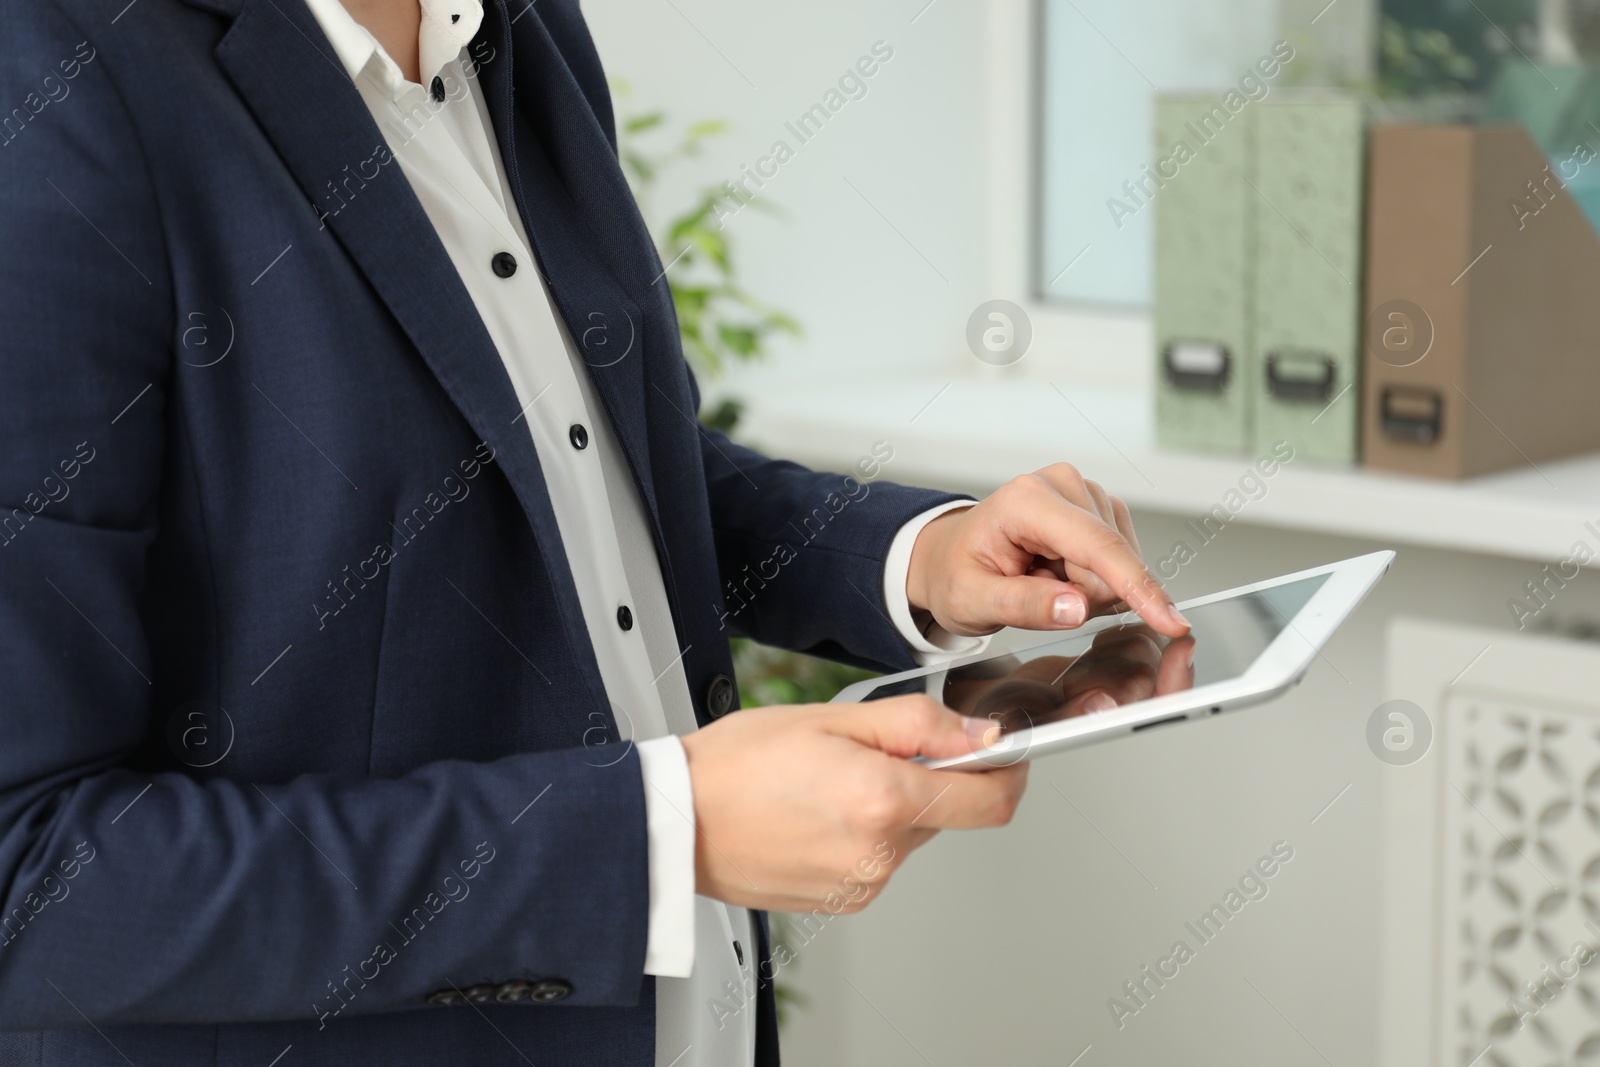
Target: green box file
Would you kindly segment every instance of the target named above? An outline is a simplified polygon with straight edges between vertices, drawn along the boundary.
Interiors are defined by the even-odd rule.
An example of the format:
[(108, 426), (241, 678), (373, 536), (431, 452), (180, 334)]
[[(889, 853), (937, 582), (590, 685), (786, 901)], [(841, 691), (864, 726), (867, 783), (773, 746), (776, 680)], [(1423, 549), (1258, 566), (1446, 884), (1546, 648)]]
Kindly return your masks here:
[(1267, 453), (1279, 440), (1288, 442), (1302, 458), (1333, 463), (1356, 462), (1360, 429), (1361, 284), (1365, 110), (1361, 101), (1349, 93), (1309, 92), (1279, 93), (1258, 105), (1252, 194), (1258, 200), (1255, 233), (1255, 347), (1258, 369), (1250, 384), (1254, 400), (1254, 450)]
[(1220, 106), (1221, 95), (1159, 95), (1154, 108), (1156, 159), (1154, 280), (1156, 361), (1156, 436), (1162, 447), (1242, 452), (1252, 444), (1253, 369), (1256, 363), (1252, 337), (1254, 195), (1249, 184), (1254, 136), (1253, 105), (1233, 115)]

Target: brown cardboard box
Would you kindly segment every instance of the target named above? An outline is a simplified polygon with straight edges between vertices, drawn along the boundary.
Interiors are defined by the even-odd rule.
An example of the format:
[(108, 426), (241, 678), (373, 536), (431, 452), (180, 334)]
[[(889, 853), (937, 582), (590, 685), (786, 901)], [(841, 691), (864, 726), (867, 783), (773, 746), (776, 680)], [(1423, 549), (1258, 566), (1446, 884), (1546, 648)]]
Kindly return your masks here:
[(1372, 468), (1444, 478), (1470, 477), (1600, 448), (1600, 239), (1561, 181), (1561, 171), (1577, 165), (1600, 167), (1600, 160), (1551, 164), (1519, 125), (1445, 126), (1389, 125), (1374, 129), (1369, 159), (1362, 449), (1364, 463)]

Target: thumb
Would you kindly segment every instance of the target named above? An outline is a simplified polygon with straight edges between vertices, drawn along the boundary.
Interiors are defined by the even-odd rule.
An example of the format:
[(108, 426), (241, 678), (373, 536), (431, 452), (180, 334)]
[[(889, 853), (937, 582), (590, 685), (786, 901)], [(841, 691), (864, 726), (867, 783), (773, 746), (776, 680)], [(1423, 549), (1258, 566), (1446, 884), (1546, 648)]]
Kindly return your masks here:
[(1084, 624), (1089, 614), (1088, 597), (1079, 586), (1050, 575), (1048, 571), (1037, 568), (1029, 574), (1014, 576), (987, 573), (968, 590), (968, 614), (982, 620), (985, 627), (1009, 626), (1034, 630), (1057, 630), (1075, 628)]
[(844, 706), (826, 727), (832, 733), (899, 758), (921, 756), (938, 759), (964, 755), (982, 749), (989, 734), (998, 729), (992, 721), (961, 716), (925, 694), (911, 694), (870, 702)]

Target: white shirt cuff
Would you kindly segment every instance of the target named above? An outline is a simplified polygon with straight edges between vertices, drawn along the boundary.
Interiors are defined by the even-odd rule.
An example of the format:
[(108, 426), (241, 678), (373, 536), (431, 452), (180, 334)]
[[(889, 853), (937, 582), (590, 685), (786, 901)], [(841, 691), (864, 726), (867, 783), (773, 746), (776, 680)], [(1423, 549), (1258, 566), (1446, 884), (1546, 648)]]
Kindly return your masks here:
[(971, 637), (952, 634), (937, 624), (929, 612), (920, 610), (914, 612), (909, 602), (906, 587), (913, 547), (918, 536), (929, 522), (951, 511), (973, 507), (976, 503), (967, 499), (945, 503), (921, 513), (902, 526), (892, 542), (884, 564), (884, 595), (890, 619), (921, 665), (930, 666), (952, 658), (982, 651), (989, 643), (990, 637)]
[(695, 827), (692, 785), (686, 757), (679, 737), (669, 735), (637, 743), (642, 771), (647, 828), (649, 907), (644, 974), (685, 979), (691, 975), (695, 956)]

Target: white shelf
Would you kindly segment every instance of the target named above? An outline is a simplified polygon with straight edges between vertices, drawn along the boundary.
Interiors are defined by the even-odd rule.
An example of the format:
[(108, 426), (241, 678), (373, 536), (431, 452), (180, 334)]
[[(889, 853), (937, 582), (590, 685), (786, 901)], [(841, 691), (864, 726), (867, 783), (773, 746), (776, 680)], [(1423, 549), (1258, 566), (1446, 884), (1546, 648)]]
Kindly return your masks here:
[[(982, 494), (1014, 476), (1059, 460), (1069, 461), (1134, 507), (1195, 518), (1217, 505), (1250, 469), (1254, 456), (1207, 456), (1163, 451), (1154, 447), (1151, 400), (1145, 393), (1066, 386), (1014, 375), (900, 377), (894, 380), (797, 381), (788, 376), (756, 375), (740, 392), (748, 404), (740, 434), (771, 454), (826, 469), (848, 469), (880, 439), (896, 450), (881, 478)], [(1463, 482), (1447, 482), (1322, 466), (1297, 458), (1268, 480), (1266, 496), (1245, 504), (1232, 520), (1255, 525), (1347, 535), (1391, 545), (1415, 545), (1551, 563), (1566, 559), (1579, 539), (1600, 553), (1600, 536), (1584, 527), (1590, 521), (1600, 530), (1600, 454)]]

